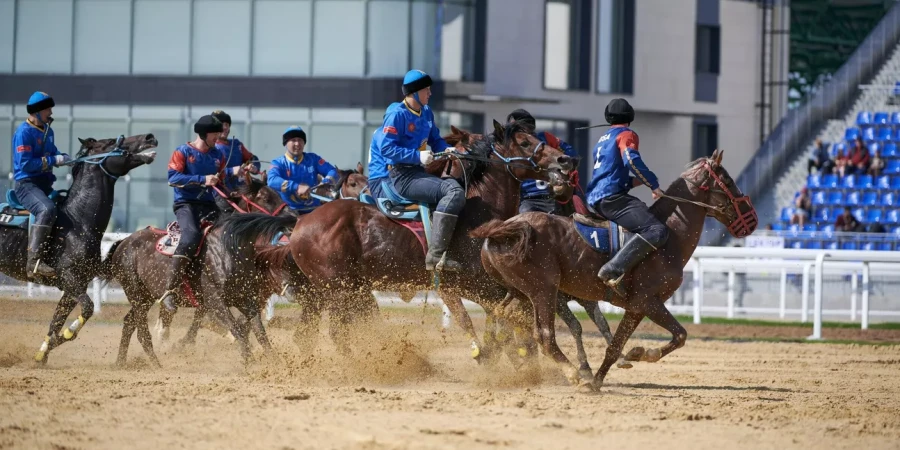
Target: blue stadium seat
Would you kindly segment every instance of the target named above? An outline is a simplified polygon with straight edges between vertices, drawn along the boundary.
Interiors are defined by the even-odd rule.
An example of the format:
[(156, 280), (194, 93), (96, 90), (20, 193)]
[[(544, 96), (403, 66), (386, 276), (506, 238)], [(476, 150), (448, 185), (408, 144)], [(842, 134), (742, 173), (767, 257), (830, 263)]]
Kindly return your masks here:
[(896, 96), (900, 95), (900, 81), (896, 81), (895, 84), (893, 91), (893, 95)]
[(858, 128), (852, 127), (846, 129), (844, 139), (847, 141), (852, 141), (856, 139), (856, 138), (860, 136), (860, 131)]
[(817, 224), (808, 223), (803, 226), (803, 227), (802, 231), (806, 233), (815, 233), (817, 230)]
[(896, 209), (891, 209), (893, 210), (889, 210), (885, 218), (884, 219), (884, 223), (893, 224), (900, 224), (900, 210)]
[(823, 247), (822, 241), (816, 240), (812, 240), (806, 242), (805, 248), (810, 249), (822, 249)]
[(872, 121), (872, 114), (867, 111), (861, 111), (857, 114), (856, 123), (859, 126), (864, 126), (871, 125)]
[(835, 206), (839, 206), (843, 205), (844, 197), (843, 193), (840, 191), (833, 191), (828, 194), (827, 203), (829, 205)]
[(772, 224), (772, 231), (782, 231), (785, 229), (784, 224), (780, 222), (777, 222)]
[(882, 175), (877, 178), (875, 183), (877, 188), (880, 189), (891, 189), (890, 182), (891, 182), (890, 177), (886, 175)]
[(873, 179), (871, 175), (859, 175), (857, 177), (856, 184), (857, 188), (866, 189), (874, 189)]
[(845, 175), (841, 181), (841, 188), (848, 189), (856, 189), (857, 185), (857, 176), (853, 175)]
[(876, 249), (878, 251), (893, 251), (893, 243), (889, 242), (883, 242), (877, 244)]
[(834, 144), (831, 148), (831, 157), (834, 158), (836, 157), (839, 151), (844, 151), (846, 155), (846, 151), (847, 145), (843, 142), (839, 142)]
[(834, 232), (834, 225), (832, 224), (826, 224), (828, 225), (823, 225), (820, 229), (820, 235), (824, 237), (829, 239), (833, 236)]
[(815, 191), (812, 196), (812, 204), (818, 206), (825, 205), (826, 203), (826, 199), (824, 191)]
[(866, 142), (871, 142), (875, 140), (876, 139), (875, 130), (874, 128), (864, 128), (862, 131), (862, 139)]
[[(893, 140), (893, 130), (888, 127), (882, 127), (877, 130), (876, 139), (878, 141), (889, 141)], [(870, 148), (870, 153), (873, 154), (876, 151)]]
[(876, 112), (873, 118), (872, 123), (876, 125), (887, 125), (889, 122), (889, 116), (887, 112)]
[(844, 201), (844, 205), (852, 206), (856, 206), (860, 204), (860, 195), (859, 191), (853, 191), (848, 193)]
[(893, 142), (887, 142), (883, 145), (881, 156), (885, 158), (892, 158), (900, 156), (898, 152), (897, 144)]
[(900, 238), (900, 226), (893, 228), (892, 234), (896, 237), (894, 238)]
[(799, 240), (794, 240), (789, 242), (789, 248), (798, 249), (802, 249), (803, 247), (803, 242)]
[(863, 194), (862, 203), (865, 206), (879, 206), (879, 201), (878, 195), (875, 191), (870, 191)]
[(831, 175), (826, 175), (822, 177), (820, 181), (822, 188), (830, 189), (834, 189), (838, 187), (839, 181), (838, 176), (833, 174), (829, 174)]
[(900, 190), (900, 176), (892, 178), (890, 188), (896, 190)]
[(881, 143), (877, 141), (876, 142), (872, 142), (868, 144), (867, 148), (870, 156), (874, 156), (877, 151), (878, 153), (881, 149)]
[(895, 125), (900, 125), (900, 112), (894, 112), (892, 113), (891, 114), (891, 124), (897, 126)]
[(824, 222), (828, 222), (832, 221), (831, 209), (826, 207), (816, 208), (814, 215), (813, 220), (819, 223)]
[(895, 130), (894, 139), (892, 140), (896, 141), (900, 141), (900, 128), (896, 129), (898, 130)]
[(807, 179), (807, 187), (812, 188), (820, 188), (821, 186), (821, 176), (817, 174), (812, 174), (814, 175), (809, 175)]
[(794, 214), (795, 210), (795, 208), (791, 207), (784, 207), (783, 209), (782, 207), (781, 217), (781, 221), (786, 222), (790, 222), (790, 221)]
[(838, 248), (838, 242), (836, 241), (829, 241), (825, 243), (825, 249), (830, 250), (837, 250)]
[(845, 242), (841, 245), (841, 249), (846, 250), (858, 250), (858, 244), (855, 242), (849, 241), (851, 242)]
[(852, 210), (852, 214), (857, 220), (861, 222), (865, 222), (866, 217), (865, 210), (864, 208), (857, 208)]
[(883, 195), (881, 200), (881, 204), (885, 206), (897, 206), (897, 194), (894, 192), (888, 192)]
[(869, 209), (867, 216), (867, 220), (863, 222), (872, 223), (881, 223), (883, 215), (883, 211), (879, 208)]
[(797, 236), (800, 234), (801, 230), (799, 225), (797, 224), (790, 224), (787, 230), (789, 235), (793, 236)]
[(895, 175), (900, 174), (900, 159), (892, 159), (887, 161), (884, 171), (884, 173), (889, 174)]
[(875, 249), (875, 244), (872, 242), (864, 242), (861, 247), (860, 249), (866, 251), (874, 251)]

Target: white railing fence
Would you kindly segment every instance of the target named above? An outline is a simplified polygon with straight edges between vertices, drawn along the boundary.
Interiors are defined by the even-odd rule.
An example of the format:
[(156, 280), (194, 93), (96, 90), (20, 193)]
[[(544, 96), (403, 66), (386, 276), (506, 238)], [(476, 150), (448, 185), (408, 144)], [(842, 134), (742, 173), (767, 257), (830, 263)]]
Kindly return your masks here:
[[(781, 319), (798, 314), (801, 322), (808, 322), (811, 308), (813, 319), (813, 332), (809, 339), (822, 339), (822, 314), (833, 316), (848, 314), (850, 321), (860, 320), (861, 329), (868, 329), (870, 317), (900, 317), (900, 301), (886, 293), (881, 310), (870, 310), (870, 296), (872, 289), (872, 276), (882, 280), (895, 280), (900, 285), (900, 251), (809, 250), (805, 249), (726, 247), (698, 247), (684, 270), (686, 282), (682, 287), (682, 292), (689, 284), (692, 300), (691, 304), (678, 304), (671, 300), (666, 305), (674, 314), (693, 314), (693, 323), (700, 324), (703, 317), (722, 316), (734, 318), (737, 313), (753, 315), (776, 316)], [(743, 297), (747, 276), (760, 274), (779, 277), (778, 306), (747, 306), (736, 304), (736, 297)], [(420, 306), (424, 303), (442, 306), (444, 312), (443, 323), (445, 327), (450, 325), (449, 313), (434, 291), (420, 293), (408, 303), (402, 301), (394, 293), (376, 292), (379, 304)], [(57, 289), (29, 284), (0, 286), (0, 292), (35, 299), (56, 300), (62, 294)], [(95, 279), (89, 292), (98, 313), (103, 303), (119, 303), (127, 301), (121, 289), (108, 286)], [(725, 306), (704, 305), (704, 297), (710, 290), (706, 279), (726, 274), (725, 290), (726, 296)], [(850, 276), (849, 308), (823, 309), (826, 295), (831, 306), (845, 304), (838, 291), (825, 293), (825, 276), (839, 276), (838, 286), (846, 286), (846, 277)], [(788, 308), (788, 276), (802, 276), (800, 308)], [(101, 248), (104, 256), (114, 242), (127, 237), (129, 233), (106, 233)], [(288, 300), (273, 295), (266, 314), (269, 319), (274, 315), (274, 303)], [(757, 295), (750, 301), (759, 304), (771, 303), (773, 296)], [(600, 307), (603, 312), (623, 312), (618, 308), (603, 302)], [(469, 309), (479, 309), (473, 302), (464, 301)], [(810, 280), (813, 286), (813, 301), (810, 309)], [(569, 304), (574, 311), (582, 308), (573, 302)]]

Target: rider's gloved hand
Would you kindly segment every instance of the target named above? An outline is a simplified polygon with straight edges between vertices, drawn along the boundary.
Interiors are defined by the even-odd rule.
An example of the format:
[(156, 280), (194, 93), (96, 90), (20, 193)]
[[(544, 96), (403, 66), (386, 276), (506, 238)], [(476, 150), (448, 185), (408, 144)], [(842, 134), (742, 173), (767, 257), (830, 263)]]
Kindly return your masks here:
[(422, 165), (427, 165), (433, 162), (434, 160), (434, 155), (432, 151), (428, 150), (426, 151), (421, 151), (419, 154), (420, 160)]
[(55, 165), (59, 166), (60, 165), (64, 164), (71, 161), (71, 157), (67, 154), (62, 153), (64, 154), (55, 155)]

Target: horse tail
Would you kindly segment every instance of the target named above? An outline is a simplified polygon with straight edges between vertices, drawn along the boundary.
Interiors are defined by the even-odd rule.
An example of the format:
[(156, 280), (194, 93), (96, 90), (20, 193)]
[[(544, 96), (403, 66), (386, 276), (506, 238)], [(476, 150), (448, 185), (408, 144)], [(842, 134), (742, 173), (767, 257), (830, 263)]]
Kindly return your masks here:
[(114, 254), (117, 248), (124, 240), (123, 239), (113, 243), (108, 251), (105, 259), (101, 262), (97, 276), (101, 280), (108, 283), (110, 281), (114, 278)]
[(292, 269), (297, 266), (294, 262), (289, 245), (280, 245), (276, 246), (265, 246), (255, 254), (255, 262), (257, 267), (264, 272), (270, 285), (280, 285), (283, 279), (283, 271)]
[(290, 232), (295, 226), (297, 218), (291, 215), (279, 216), (272, 216), (261, 213), (242, 213), (230, 215), (219, 222), (219, 226), (222, 231), (223, 243), (227, 249), (231, 249), (235, 254), (240, 253), (240, 248), (252, 248), (254, 243), (261, 238), (269, 241), (279, 232)]
[[(524, 261), (526, 255), (531, 246), (532, 238), (534, 229), (529, 223), (523, 220), (511, 220), (503, 221), (494, 219), (471, 231), (469, 235), (474, 238), (482, 238), (486, 239), (485, 245), (489, 247), (492, 239), (496, 243), (502, 243), (510, 246), (506, 252), (502, 252), (520, 262)], [(494, 247), (492, 251), (497, 252), (498, 248)]]

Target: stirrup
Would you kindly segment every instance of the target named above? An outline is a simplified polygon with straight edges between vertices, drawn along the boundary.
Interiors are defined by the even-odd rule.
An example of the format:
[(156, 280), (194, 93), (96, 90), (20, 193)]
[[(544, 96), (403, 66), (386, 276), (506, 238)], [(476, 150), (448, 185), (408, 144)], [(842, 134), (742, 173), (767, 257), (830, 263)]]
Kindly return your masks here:
[(177, 289), (172, 289), (164, 292), (162, 296), (154, 303), (160, 304), (168, 310), (173, 311), (166, 306), (164, 300), (170, 295), (176, 298), (173, 299), (173, 305), (177, 311), (177, 305), (174, 303), (177, 298), (178, 293)]
[(616, 279), (610, 280), (605, 280), (604, 284), (611, 289), (617, 294), (624, 299), (627, 299), (627, 294), (622, 288), (620, 284), (623, 279), (625, 275), (624, 273)]

